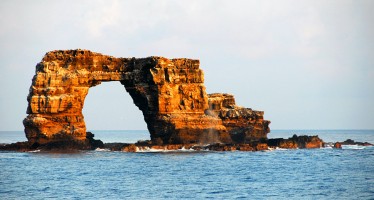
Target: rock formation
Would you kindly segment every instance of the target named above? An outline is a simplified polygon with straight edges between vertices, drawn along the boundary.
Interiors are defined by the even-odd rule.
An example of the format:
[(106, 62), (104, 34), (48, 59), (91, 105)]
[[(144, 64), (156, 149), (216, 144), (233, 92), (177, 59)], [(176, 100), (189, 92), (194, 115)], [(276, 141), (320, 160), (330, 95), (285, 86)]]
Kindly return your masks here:
[(342, 142), (336, 142), (339, 143), (342, 145), (352, 145), (367, 146), (372, 146), (374, 145), (368, 142), (358, 142), (351, 139), (348, 139)]
[(333, 148), (340, 149), (342, 149), (342, 146), (340, 142), (336, 142), (335, 144), (334, 142)]
[(308, 149), (315, 148), (320, 148), (324, 146), (324, 143), (322, 139), (321, 139), (317, 136), (311, 136), (301, 135), (303, 136), (292, 135), (294, 136), (287, 139), (279, 138), (273, 139), (269, 139), (267, 143), (269, 147), (276, 147), (288, 149), (293, 149), (300, 148), (304, 149), (304, 148)]
[(86, 50), (49, 51), (36, 67), (36, 72), (31, 85), (28, 97), (27, 117), (23, 121), (27, 138), (31, 144), (42, 144), (60, 141), (75, 141), (86, 145), (92, 138), (87, 135), (84, 119), (82, 112), (85, 98), (90, 88), (106, 81), (120, 81), (132, 98), (135, 104), (142, 112), (153, 144), (182, 144), (205, 143), (245, 143), (262, 139), (266, 139), (269, 132), (269, 121), (263, 119), (263, 112), (236, 106), (234, 96), (227, 94), (206, 94), (204, 83), (204, 73), (199, 67), (199, 60), (187, 59), (169, 59), (161, 57), (133, 58), (117, 58), (96, 53)]
[(226, 128), (230, 135), (230, 136), (234, 143), (247, 143), (256, 140), (267, 139), (267, 133), (270, 132), (269, 125), (270, 121), (265, 120), (263, 119), (264, 111), (255, 111), (249, 108), (240, 107), (235, 104), (235, 100), (233, 95), (229, 94), (224, 94), (216, 93), (214, 94), (209, 94), (208, 96), (209, 110), (206, 110), (206, 114), (216, 117), (220, 118), (223, 124)]

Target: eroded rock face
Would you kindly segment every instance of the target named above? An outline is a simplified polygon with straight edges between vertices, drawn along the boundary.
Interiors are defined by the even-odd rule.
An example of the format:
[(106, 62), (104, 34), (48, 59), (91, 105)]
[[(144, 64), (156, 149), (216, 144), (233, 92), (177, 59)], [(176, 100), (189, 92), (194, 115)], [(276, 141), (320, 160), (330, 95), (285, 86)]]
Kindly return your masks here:
[(256, 111), (249, 108), (240, 107), (235, 104), (235, 99), (233, 95), (227, 94), (216, 93), (214, 94), (209, 94), (208, 97), (209, 106), (209, 110), (206, 110), (206, 114), (216, 117), (220, 118), (223, 124), (226, 128), (230, 135), (230, 136), (234, 143), (246, 143), (250, 142), (254, 140), (262, 140), (267, 138), (267, 135), (270, 131), (269, 127), (270, 121), (268, 121), (263, 119), (264, 111)]
[(133, 99), (134, 103), (142, 112), (154, 144), (222, 143), (244, 143), (248, 141), (265, 138), (269, 130), (268, 126), (270, 122), (263, 119), (263, 112), (236, 106), (234, 96), (227, 94), (218, 94), (206, 95), (203, 72), (199, 67), (199, 60), (187, 59), (167, 59), (162, 57), (134, 58), (117, 58), (96, 53), (85, 50), (68, 50), (64, 51), (53, 51), (46, 54), (42, 60), (36, 67), (36, 73), (32, 81), (28, 98), (27, 116), (24, 120), (25, 132), (29, 142), (41, 144), (58, 141), (70, 141), (89, 142), (82, 112), (85, 98), (90, 88), (99, 84), (104, 81), (120, 81)]
[(89, 88), (99, 84), (103, 81), (119, 81), (123, 79), (123, 75), (126, 71), (124, 63), (127, 59), (121, 59), (81, 50), (72, 50), (68, 51), (55, 51), (47, 53), (42, 60), (36, 67), (36, 73), (33, 79), (27, 99), (29, 103), (27, 110), (28, 116), (23, 120), (26, 136), (31, 143), (45, 143), (55, 141), (67, 141), (74, 140), (83, 142), (87, 140), (86, 135), (86, 129), (82, 112), (85, 98), (88, 92)]

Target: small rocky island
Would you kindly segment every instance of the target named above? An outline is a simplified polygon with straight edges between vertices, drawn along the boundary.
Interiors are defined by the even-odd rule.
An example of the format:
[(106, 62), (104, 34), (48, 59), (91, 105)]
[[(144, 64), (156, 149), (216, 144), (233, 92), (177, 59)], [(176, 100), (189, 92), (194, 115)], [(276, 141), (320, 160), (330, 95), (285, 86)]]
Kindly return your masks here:
[[(269, 147), (294, 148), (319, 148), (323, 146), (323, 141), (317, 136), (297, 136), (287, 139), (267, 139), (270, 121), (264, 119), (264, 112), (236, 105), (234, 95), (223, 93), (207, 94), (204, 84), (204, 74), (200, 67), (199, 60), (182, 58), (176, 59), (169, 59), (161, 57), (133, 58), (118, 58), (78, 49), (79, 50), (60, 50), (48, 52), (37, 65), (27, 99), (28, 103), (27, 116), (23, 122), (28, 142), (18, 143), (0, 147), (2, 149), (25, 150), (40, 149), (44, 150), (59, 149), (74, 149), (85, 150), (105, 147), (114, 150), (132, 151), (147, 148), (169, 149), (173, 150), (183, 148), (219, 150), (239, 150), (246, 151), (265, 150)], [(95, 139), (92, 133), (87, 132), (82, 112), (85, 98), (90, 88), (107, 81), (119, 81), (133, 99), (134, 103), (142, 112), (150, 134), (151, 140), (132, 144), (104, 144), (100, 141)]]
[(119, 81), (125, 88), (132, 98), (135, 104), (142, 112), (150, 134), (152, 145), (183, 144), (244, 143), (266, 139), (269, 132), (269, 121), (263, 119), (264, 112), (237, 106), (233, 95), (225, 94), (207, 94), (204, 84), (204, 74), (200, 67), (199, 60), (188, 59), (184, 58), (178, 59), (169, 59), (161, 57), (135, 58), (117, 58), (85, 50), (49, 51), (37, 66), (28, 97), (27, 117), (23, 120), (26, 136), (31, 145), (41, 145), (49, 143), (61, 142), (76, 143), (83, 149), (92, 149), (92, 137), (86, 133), (86, 128), (82, 112), (85, 98), (90, 88), (106, 81)]

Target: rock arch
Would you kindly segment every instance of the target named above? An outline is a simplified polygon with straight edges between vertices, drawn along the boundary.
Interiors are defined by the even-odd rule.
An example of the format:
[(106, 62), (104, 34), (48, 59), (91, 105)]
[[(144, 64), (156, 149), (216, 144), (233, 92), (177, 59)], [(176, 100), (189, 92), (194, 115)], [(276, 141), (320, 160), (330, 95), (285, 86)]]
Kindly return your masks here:
[(214, 142), (231, 143), (245, 142), (251, 140), (258, 140), (267, 136), (269, 121), (263, 119), (263, 112), (236, 106), (234, 96), (227, 94), (216, 94), (208, 95), (205, 90), (203, 72), (199, 67), (199, 60), (187, 59), (169, 59), (161, 57), (133, 58), (117, 58), (96, 53), (86, 50), (60, 50), (47, 53), (36, 67), (36, 72), (33, 78), (28, 97), (27, 117), (24, 119), (25, 133), (30, 143), (45, 143), (59, 141), (72, 141), (87, 142), (88, 137), (82, 111), (89, 88), (106, 81), (120, 81), (132, 98), (135, 104), (142, 112), (153, 142), (158, 144), (195, 143), (210, 143)]

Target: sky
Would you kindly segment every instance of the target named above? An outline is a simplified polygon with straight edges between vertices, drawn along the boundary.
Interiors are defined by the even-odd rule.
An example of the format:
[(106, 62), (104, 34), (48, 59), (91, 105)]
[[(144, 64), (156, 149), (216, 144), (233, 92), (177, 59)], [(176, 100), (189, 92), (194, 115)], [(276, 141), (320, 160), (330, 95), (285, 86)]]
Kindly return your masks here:
[[(205, 84), (208, 93), (220, 92), (233, 94), (238, 105), (258, 110), (265, 110), (265, 118), (271, 121), (270, 129), (374, 129), (374, 0), (266, 0), (225, 1), (215, 0), (196, 1), (144, 0), (131, 1), (99, 0), (82, 1), (72, 0), (61, 1), (53, 0), (1, 0), (0, 5), (0, 131), (23, 130), (22, 120), (26, 117), (27, 97), (36, 65), (48, 51), (80, 48), (118, 57), (137, 57), (160, 56), (171, 58), (191, 58), (200, 60), (200, 67), (205, 72)], [(133, 104), (132, 99), (119, 82), (108, 82), (89, 89), (83, 112), (88, 130), (147, 130), (141, 111)]]

